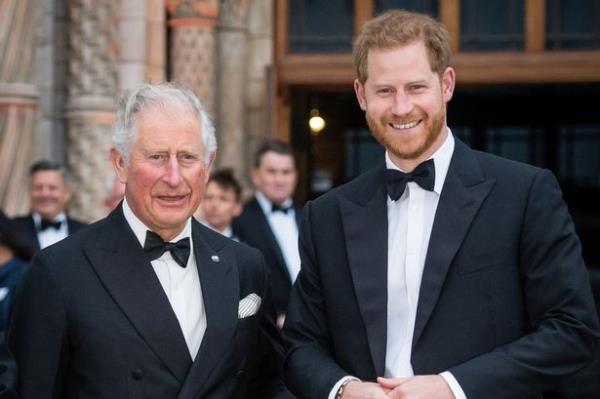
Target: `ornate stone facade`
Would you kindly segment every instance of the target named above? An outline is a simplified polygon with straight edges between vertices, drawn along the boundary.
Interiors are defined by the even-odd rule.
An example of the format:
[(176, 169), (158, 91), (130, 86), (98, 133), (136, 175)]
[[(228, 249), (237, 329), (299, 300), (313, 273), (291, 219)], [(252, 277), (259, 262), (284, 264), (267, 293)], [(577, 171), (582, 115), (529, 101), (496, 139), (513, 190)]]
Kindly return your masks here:
[(226, 0), (222, 2), (218, 31), (218, 62), (217, 97), (218, 101), (216, 118), (219, 146), (216, 166), (232, 168), (238, 177), (244, 177), (246, 169), (246, 156), (244, 143), (246, 138), (244, 103), (246, 90), (247, 72), (248, 43), (247, 18), (250, 1), (244, 0)]
[(102, 203), (106, 193), (106, 182), (111, 179), (112, 173), (108, 157), (111, 140), (111, 127), (114, 120), (114, 112), (117, 93), (117, 80), (116, 61), (118, 56), (115, 38), (118, 7), (118, 0), (70, 0), (68, 4), (69, 8), (69, 43), (70, 55), (69, 60), (68, 99), (65, 116), (67, 120), (67, 165), (71, 174), (74, 188), (70, 208), (71, 214), (89, 222), (105, 215)]
[(36, 27), (36, 0), (3, 0), (0, 4), (0, 205), (9, 214), (21, 213), (27, 210), (27, 172), (30, 163), (38, 102), (38, 92), (35, 82), (35, 49)]
[(215, 28), (219, 11), (219, 4), (217, 0), (167, 0), (167, 9), (170, 16), (168, 25), (171, 29), (171, 36), (170, 49), (171, 79), (185, 84), (191, 88), (201, 99), (207, 110), (211, 115), (215, 115), (215, 84), (216, 80), (215, 67)]

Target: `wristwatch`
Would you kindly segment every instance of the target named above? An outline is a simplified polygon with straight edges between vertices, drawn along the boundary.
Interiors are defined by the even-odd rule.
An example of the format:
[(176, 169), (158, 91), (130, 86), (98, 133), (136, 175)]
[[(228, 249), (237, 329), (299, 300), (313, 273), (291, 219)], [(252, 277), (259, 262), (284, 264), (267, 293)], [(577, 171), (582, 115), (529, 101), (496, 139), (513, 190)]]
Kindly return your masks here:
[(359, 382), (362, 381), (356, 378), (349, 378), (341, 384), (337, 391), (334, 399), (341, 399), (345, 388), (350, 382), (357, 381)]

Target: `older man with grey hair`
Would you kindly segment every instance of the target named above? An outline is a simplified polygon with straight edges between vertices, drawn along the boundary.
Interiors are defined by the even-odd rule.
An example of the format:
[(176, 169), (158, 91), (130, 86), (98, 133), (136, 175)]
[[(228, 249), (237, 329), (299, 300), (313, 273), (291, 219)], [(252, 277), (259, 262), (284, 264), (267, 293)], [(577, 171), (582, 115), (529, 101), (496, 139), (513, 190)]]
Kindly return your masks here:
[(9, 342), (17, 360), (20, 376), (18, 391), (23, 399), (68, 398), (142, 398), (146, 399), (241, 398), (289, 398), (280, 380), (281, 348), (262, 257), (257, 251), (234, 242), (204, 227), (191, 217), (201, 201), (216, 149), (214, 129), (200, 102), (191, 91), (173, 84), (145, 84), (128, 94), (121, 103), (114, 131), (111, 159), (119, 180), (125, 184), (124, 200), (109, 216), (77, 234), (40, 252), (24, 277), (22, 288), (16, 300)]

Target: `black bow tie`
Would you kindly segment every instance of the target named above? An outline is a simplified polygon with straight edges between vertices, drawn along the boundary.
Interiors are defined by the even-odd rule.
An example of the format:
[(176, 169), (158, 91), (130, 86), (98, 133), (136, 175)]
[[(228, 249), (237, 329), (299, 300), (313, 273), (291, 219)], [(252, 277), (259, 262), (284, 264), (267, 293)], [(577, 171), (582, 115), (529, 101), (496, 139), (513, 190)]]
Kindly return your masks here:
[(430, 159), (420, 164), (410, 173), (404, 173), (395, 169), (386, 169), (386, 186), (389, 197), (394, 201), (398, 200), (402, 195), (408, 182), (413, 181), (417, 183), (422, 188), (429, 191), (433, 191), (435, 180), (435, 169), (433, 159)]
[(188, 237), (182, 239), (176, 242), (166, 242), (162, 240), (162, 238), (152, 231), (147, 231), (144, 247), (145, 252), (149, 254), (152, 261), (163, 255), (165, 251), (170, 251), (172, 257), (180, 266), (184, 268), (186, 267), (190, 252), (190, 241)]
[(56, 230), (60, 229), (62, 222), (63, 221), (52, 221), (43, 219), (41, 220), (40, 231), (43, 231), (49, 228), (52, 228)]
[(272, 213), (277, 212), (282, 212), (286, 215), (291, 208), (292, 207), (286, 207), (273, 203), (272, 206), (272, 210), (271, 208)]

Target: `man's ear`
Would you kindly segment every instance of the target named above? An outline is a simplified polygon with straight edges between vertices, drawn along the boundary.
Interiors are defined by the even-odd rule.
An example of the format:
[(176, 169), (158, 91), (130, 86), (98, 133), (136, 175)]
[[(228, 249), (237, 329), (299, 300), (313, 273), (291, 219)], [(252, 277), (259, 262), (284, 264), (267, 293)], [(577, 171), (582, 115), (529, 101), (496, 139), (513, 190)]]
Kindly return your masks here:
[(110, 148), (110, 156), (111, 162), (115, 170), (116, 175), (121, 183), (126, 184), (127, 180), (127, 173), (125, 161), (123, 157), (119, 151), (115, 148)]
[(205, 167), (205, 171), (204, 182), (205, 186), (207, 184), (210, 177), (212, 167), (216, 158), (216, 154), (214, 151), (212, 154), (211, 152), (210, 158), (208, 163)]
[(366, 112), (366, 106), (367, 102), (366, 102), (364, 85), (357, 79), (355, 79), (354, 82), (354, 88), (356, 96), (357, 99), (361, 109)]
[(242, 210), (242, 205), (240, 201), (236, 202), (236, 205), (233, 211), (233, 217), (236, 217), (240, 215)]
[(455, 71), (452, 67), (447, 67), (442, 76), (441, 82), (443, 98), (446, 103), (450, 101), (452, 97), (456, 82)]

